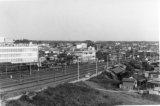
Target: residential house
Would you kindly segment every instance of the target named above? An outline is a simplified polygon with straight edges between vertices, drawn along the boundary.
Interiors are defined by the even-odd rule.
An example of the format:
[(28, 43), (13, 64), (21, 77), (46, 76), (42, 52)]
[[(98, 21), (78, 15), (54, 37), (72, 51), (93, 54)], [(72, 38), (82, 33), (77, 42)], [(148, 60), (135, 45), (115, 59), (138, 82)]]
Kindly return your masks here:
[(116, 74), (118, 74), (125, 71), (125, 67), (121, 66), (120, 67), (119, 65), (115, 67), (110, 69), (110, 70)]
[(123, 78), (122, 80), (122, 84), (120, 84), (120, 88), (127, 90), (133, 90), (136, 86), (137, 88), (137, 80), (135, 78), (131, 77), (129, 78)]
[(147, 83), (147, 89), (149, 90), (149, 94), (153, 94), (160, 95), (160, 78), (154, 78), (156, 79), (149, 80)]
[(137, 87), (135, 87), (139, 90), (140, 89), (146, 89), (146, 86), (147, 80), (144, 75), (135, 74), (132, 76), (135, 80), (136, 78), (137, 83)]
[(149, 72), (148, 75), (147, 88), (149, 90), (149, 94), (153, 94), (160, 95), (160, 73), (158, 72)]
[[(146, 71), (146, 78), (148, 76), (148, 79), (151, 79), (160, 78), (160, 72), (158, 71), (159, 72), (155, 71), (153, 71), (149, 72), (151, 71), (147, 72)], [(148, 73), (148, 75), (147, 74)]]

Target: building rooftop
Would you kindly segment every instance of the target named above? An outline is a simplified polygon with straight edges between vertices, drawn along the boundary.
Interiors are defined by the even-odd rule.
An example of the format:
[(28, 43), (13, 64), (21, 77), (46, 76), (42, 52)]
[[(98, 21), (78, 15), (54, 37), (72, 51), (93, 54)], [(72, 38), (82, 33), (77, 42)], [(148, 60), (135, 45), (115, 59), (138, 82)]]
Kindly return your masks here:
[(148, 81), (148, 83), (156, 84), (160, 84), (160, 79), (158, 77), (157, 79), (151, 80)]
[(31, 44), (33, 43), (27, 44), (17, 44), (11, 43), (13, 44), (8, 43), (10, 44), (6, 43), (2, 43), (1, 42), (0, 47), (22, 47), (26, 46), (24, 47), (35, 46), (39, 46), (36, 44)]
[(126, 70), (125, 69), (119, 66), (117, 67), (116, 67), (110, 70), (116, 73), (117, 74), (122, 72)]
[(131, 77), (132, 78), (123, 78), (122, 81), (125, 82), (134, 82), (135, 80), (135, 79)]

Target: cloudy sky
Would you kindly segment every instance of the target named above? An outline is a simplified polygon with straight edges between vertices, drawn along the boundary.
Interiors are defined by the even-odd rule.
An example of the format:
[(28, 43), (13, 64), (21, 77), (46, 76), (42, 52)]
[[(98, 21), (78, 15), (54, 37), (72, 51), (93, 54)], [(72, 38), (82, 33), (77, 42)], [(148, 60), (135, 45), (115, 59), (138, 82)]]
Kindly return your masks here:
[(158, 40), (159, 36), (159, 13), (160, 9), (159, 0), (10, 0), (4, 1), (6, 0), (0, 0), (0, 36), (4, 36), (12, 38), (22, 38), (42, 40), (95, 40), (93, 41), (100, 40), (130, 40), (128, 41), (142, 40), (151, 41)]

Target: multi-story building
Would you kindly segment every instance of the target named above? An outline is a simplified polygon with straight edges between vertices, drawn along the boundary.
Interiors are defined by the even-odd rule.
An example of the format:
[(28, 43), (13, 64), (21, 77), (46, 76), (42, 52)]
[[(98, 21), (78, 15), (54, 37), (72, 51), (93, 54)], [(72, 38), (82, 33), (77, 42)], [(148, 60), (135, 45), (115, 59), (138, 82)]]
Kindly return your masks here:
[(38, 47), (37, 45), (29, 44), (1, 44), (0, 47), (0, 63), (8, 62), (11, 63), (25, 63), (38, 62)]
[(78, 50), (75, 51), (75, 55), (78, 56), (80, 61), (82, 62), (95, 61), (96, 57), (96, 51), (94, 47), (89, 47), (88, 49)]

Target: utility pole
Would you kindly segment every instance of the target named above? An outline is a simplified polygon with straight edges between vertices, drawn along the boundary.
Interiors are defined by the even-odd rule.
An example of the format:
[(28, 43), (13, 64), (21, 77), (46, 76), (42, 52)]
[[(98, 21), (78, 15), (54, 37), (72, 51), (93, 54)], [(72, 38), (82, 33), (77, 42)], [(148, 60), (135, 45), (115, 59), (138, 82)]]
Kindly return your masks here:
[(6, 66), (6, 77), (7, 75), (7, 64)]
[(107, 60), (106, 65), (106, 70), (108, 67), (108, 54), (107, 56)]
[(66, 73), (66, 62), (65, 64), (65, 75)]
[(37, 83), (39, 83), (39, 71), (40, 63), (38, 58), (38, 79)]
[(96, 57), (96, 75), (98, 75), (98, 68), (97, 63), (98, 59)]
[(133, 59), (135, 59), (135, 55), (134, 57), (135, 53), (135, 50), (133, 48)]
[(78, 71), (77, 69), (78, 73), (77, 71), (78, 75), (78, 82), (79, 80), (79, 57), (78, 60)]
[(22, 78), (22, 63), (20, 63), (20, 75), (21, 73), (20, 77)]
[(39, 69), (40, 65), (39, 52), (39, 45), (38, 48), (38, 54), (37, 52), (38, 60), (38, 78), (37, 83), (39, 83)]
[(31, 62), (30, 64), (30, 76), (31, 74)]
[(109, 66), (109, 55), (107, 55), (107, 70)]
[(118, 64), (120, 64), (120, 55), (118, 53)]

